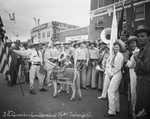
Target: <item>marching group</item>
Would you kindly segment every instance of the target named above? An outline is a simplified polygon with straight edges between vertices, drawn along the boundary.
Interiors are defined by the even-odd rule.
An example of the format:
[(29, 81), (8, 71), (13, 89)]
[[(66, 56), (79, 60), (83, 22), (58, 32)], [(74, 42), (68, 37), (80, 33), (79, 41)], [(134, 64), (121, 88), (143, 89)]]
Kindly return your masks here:
[[(33, 43), (29, 44), (27, 48), (21, 48), (18, 51), (13, 45), (9, 45), (12, 52), (18, 54), (27, 59), (27, 65), (30, 61), (30, 68), (31, 69), (27, 70), (26, 78), (29, 79), (30, 87), (30, 94), (35, 95), (34, 86), (34, 81), (36, 77), (39, 79), (39, 87), (40, 91), (48, 91), (44, 88), (44, 84), (47, 84), (47, 86), (54, 86), (54, 92), (53, 97), (57, 97), (57, 93), (63, 90), (64, 86), (63, 85), (59, 91), (57, 91), (57, 74), (64, 72), (66, 68), (72, 68), (79, 69), (79, 79), (76, 84), (79, 95), (79, 99), (83, 99), (82, 98), (80, 87), (83, 89), (88, 89), (89, 87), (95, 89), (95, 88), (102, 89), (102, 94), (97, 99), (104, 99), (108, 98), (109, 109), (107, 114), (104, 115), (108, 117), (114, 116), (120, 111), (119, 94), (119, 86), (123, 77), (123, 73), (129, 74), (129, 79), (123, 79), (125, 80), (129, 80), (130, 84), (131, 102), (132, 108), (131, 110), (132, 114), (132, 118), (145, 119), (150, 119), (150, 102), (149, 104), (150, 96), (150, 49), (150, 29), (143, 25), (140, 25), (137, 30), (133, 32), (134, 36), (130, 36), (126, 42), (124, 42), (121, 40), (116, 40), (113, 46), (113, 52), (114, 53), (110, 54), (110, 49), (109, 44), (105, 44), (102, 40), (100, 41), (83, 41), (65, 42), (63, 43), (59, 42), (43, 44), (39, 44)], [(69, 93), (69, 87), (67, 84), (64, 89)], [(70, 99), (73, 100), (74, 96)], [(123, 70), (124, 68), (129, 70)], [(17, 56), (12, 56), (15, 58)], [(109, 56), (112, 55), (112, 58)]]

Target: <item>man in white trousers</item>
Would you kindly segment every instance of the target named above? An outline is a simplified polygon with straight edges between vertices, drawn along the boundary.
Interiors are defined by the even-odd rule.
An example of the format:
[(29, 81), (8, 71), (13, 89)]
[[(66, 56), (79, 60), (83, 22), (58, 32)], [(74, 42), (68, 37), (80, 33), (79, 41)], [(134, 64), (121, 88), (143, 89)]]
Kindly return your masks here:
[(30, 56), (30, 60), (32, 65), (31, 65), (29, 77), (30, 83), (30, 94), (35, 95), (36, 95), (35, 91), (34, 90), (34, 80), (36, 75), (39, 80), (39, 90), (42, 91), (47, 91), (47, 90), (43, 88), (43, 84), (45, 76), (45, 75), (40, 72), (40, 66), (43, 65), (43, 60), (42, 62), (43, 57), (42, 59), (42, 54), (40, 50), (39, 49), (39, 44), (37, 43), (31, 43), (30, 45), (31, 49), (23, 51), (21, 51), (13, 50), (18, 54), (24, 56)]

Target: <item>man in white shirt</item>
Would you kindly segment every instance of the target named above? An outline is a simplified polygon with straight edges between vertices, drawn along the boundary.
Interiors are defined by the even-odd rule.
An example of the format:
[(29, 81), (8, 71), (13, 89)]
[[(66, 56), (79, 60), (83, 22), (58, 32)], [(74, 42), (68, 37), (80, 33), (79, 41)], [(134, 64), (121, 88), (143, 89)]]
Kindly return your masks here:
[(87, 76), (86, 72), (87, 74), (87, 68), (89, 60), (89, 54), (87, 49), (84, 45), (83, 42), (79, 42), (80, 46), (80, 47), (75, 50), (75, 61), (74, 59), (75, 66), (77, 69), (80, 68), (81, 82), (81, 87), (84, 89), (86, 89)]
[(39, 46), (36, 42), (35, 44), (34, 43), (30, 44), (31, 49), (23, 51), (13, 50), (18, 54), (24, 56), (28, 56), (30, 57), (31, 65), (29, 77), (30, 83), (30, 94), (35, 95), (36, 95), (35, 91), (34, 90), (34, 80), (36, 75), (39, 80), (39, 90), (42, 91), (47, 91), (47, 90), (43, 88), (43, 84), (45, 76), (45, 74), (41, 73), (40, 70), (40, 66), (44, 65), (43, 64), (43, 60), (41, 51), (39, 50)]
[(92, 70), (91, 71), (90, 73), (89, 71), (90, 75), (89, 81), (86, 82), (91, 83), (91, 88), (96, 88), (98, 84), (98, 81), (96, 81), (96, 72), (95, 68), (97, 64), (97, 61), (99, 57), (99, 49), (95, 47), (96, 45), (96, 43), (95, 42), (91, 42), (90, 44), (91, 48), (89, 50), (89, 55), (90, 59), (89, 64), (90, 66), (88, 67)]

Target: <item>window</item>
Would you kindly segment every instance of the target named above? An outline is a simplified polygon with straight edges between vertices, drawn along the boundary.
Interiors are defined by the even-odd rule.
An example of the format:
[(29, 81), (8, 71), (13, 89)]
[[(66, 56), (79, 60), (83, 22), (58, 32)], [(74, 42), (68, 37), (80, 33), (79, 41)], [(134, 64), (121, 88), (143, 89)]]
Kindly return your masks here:
[(137, 5), (139, 6), (135, 6), (135, 20), (140, 20), (145, 18), (145, 5)]
[(98, 0), (98, 8), (105, 6), (104, 5), (104, 0)]
[(102, 17), (98, 17), (97, 19), (97, 23), (96, 27), (103, 27), (104, 22), (104, 18)]
[(115, 0), (115, 2), (119, 2), (124, 0)]
[(47, 37), (50, 37), (50, 31), (47, 31)]
[(42, 36), (42, 38), (45, 38), (45, 33), (43, 31)]
[(39, 32), (38, 34), (38, 39), (42, 38), (41, 37), (41, 34)]

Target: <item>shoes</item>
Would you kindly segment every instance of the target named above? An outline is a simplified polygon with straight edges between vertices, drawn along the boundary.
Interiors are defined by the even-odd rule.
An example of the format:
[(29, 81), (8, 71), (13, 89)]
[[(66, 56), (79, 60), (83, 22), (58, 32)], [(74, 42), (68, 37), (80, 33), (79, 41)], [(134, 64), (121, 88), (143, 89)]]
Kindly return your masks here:
[(78, 100), (82, 100), (82, 97), (80, 96), (79, 95)]
[(56, 98), (57, 96), (57, 94), (53, 94), (53, 98)]
[(35, 95), (36, 95), (36, 94), (33, 89), (30, 89), (30, 94)]
[(74, 99), (76, 98), (72, 97), (71, 96), (70, 101), (74, 101)]
[(58, 93), (64, 92), (62, 90), (58, 90)]
[(51, 87), (54, 85), (50, 83), (49, 82), (48, 86)]
[(119, 112), (121, 111), (116, 111), (117, 114), (121, 113)]
[(106, 100), (107, 98), (101, 96), (99, 97), (97, 98), (101, 100)]
[(42, 88), (39, 90), (45, 92), (43, 91), (48, 91), (46, 89)]
[(110, 114), (108, 113), (103, 115), (106, 117), (111, 117), (116, 116), (114, 114)]
[(80, 87), (83, 89), (88, 89), (88, 87)]
[(69, 94), (69, 91), (67, 91), (67, 94)]

